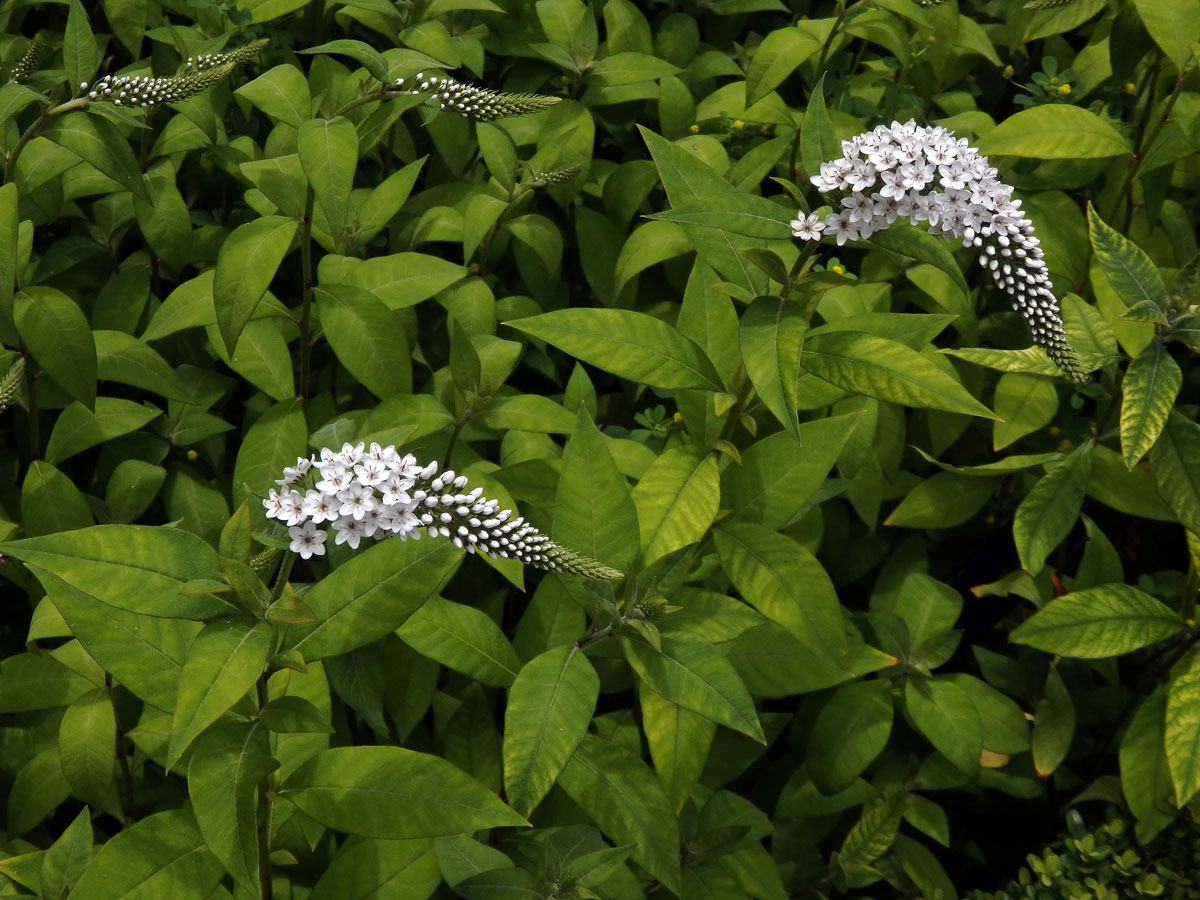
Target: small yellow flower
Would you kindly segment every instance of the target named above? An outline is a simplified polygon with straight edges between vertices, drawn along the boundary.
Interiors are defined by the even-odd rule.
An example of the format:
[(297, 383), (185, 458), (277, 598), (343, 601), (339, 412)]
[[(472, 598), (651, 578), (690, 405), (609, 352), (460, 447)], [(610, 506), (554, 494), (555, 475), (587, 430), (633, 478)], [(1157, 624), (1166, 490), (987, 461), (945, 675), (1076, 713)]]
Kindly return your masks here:
[(936, 43), (936, 36), (933, 34), (931, 34), (926, 37), (927, 44), (932, 44)]
[(1057, 93), (1061, 95), (1069, 95), (1071, 92), (1071, 88), (1070, 84), (1065, 83), (1060, 85), (1056, 88)]
[(740, 130), (744, 128), (745, 124), (743, 120), (738, 119), (733, 122), (733, 126), (735, 130)]
[(694, 134), (699, 132), (699, 125), (694, 123), (689, 128), (690, 133)]
[(673, 415), (673, 422), (682, 422), (682, 416), (680, 412), (676, 411)]
[(188, 461), (195, 461), (198, 457), (198, 453), (193, 449), (189, 449), (186, 454)]
[(1011, 79), (1014, 74), (1014, 69), (1012, 65), (1006, 65), (1003, 70), (1002, 77), (1006, 79)]
[(831, 267), (830, 271), (838, 275), (844, 274), (845, 270), (841, 265), (835, 265)]
[(1051, 437), (1056, 437), (1061, 434), (1061, 430), (1058, 426), (1052, 425), (1047, 429), (1048, 433)]
[(1131, 95), (1135, 93), (1136, 87), (1133, 82), (1126, 82), (1123, 87), (1124, 93)]

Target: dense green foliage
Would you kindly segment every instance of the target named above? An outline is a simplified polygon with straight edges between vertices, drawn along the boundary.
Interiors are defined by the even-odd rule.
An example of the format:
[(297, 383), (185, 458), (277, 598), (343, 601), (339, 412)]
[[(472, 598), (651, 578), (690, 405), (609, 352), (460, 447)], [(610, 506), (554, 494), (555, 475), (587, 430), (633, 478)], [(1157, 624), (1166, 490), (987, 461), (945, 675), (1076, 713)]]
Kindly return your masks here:
[[(1192, 0), (949, 0), (72, 0), (0, 4), (4, 173), (0, 197), (0, 565), (7, 603), (0, 657), (0, 896), (238, 900), (902, 897), (946, 900), (1006, 883), (1031, 852), (1046, 897), (1148, 896), (1186, 868), (1200, 783), (1200, 577), (1200, 259), (1194, 227), (1200, 183), (1200, 7)], [(851, 138), (879, 126), (949, 164), (914, 179), (946, 188), (941, 225), (910, 194), (839, 220), (855, 204), (832, 161), (868, 152)], [(288, 512), (293, 482), (364, 504), (385, 490), (357, 442), (396, 463), (387, 525), (410, 540), (359, 535), (354, 512)], [(898, 161), (855, 168), (864, 189), (897, 188)], [(1080, 812), (1063, 854), (1048, 850), (1068, 806)], [(283, 472), (313, 454), (321, 470)], [(1116, 806), (1131, 826), (1104, 826)]]

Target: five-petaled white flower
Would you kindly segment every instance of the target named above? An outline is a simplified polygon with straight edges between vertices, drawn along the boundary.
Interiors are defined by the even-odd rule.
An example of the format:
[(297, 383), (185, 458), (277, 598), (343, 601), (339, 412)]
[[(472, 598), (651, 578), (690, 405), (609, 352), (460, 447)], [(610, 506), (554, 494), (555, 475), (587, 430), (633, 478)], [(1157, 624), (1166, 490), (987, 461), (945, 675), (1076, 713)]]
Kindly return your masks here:
[(801, 212), (796, 219), (789, 223), (794, 236), (803, 240), (819, 240), (825, 225), (820, 219), (819, 213), (815, 212), (806, 215)]
[(324, 543), (327, 538), (327, 534), (324, 530), (318, 529), (311, 519), (300, 526), (292, 526), (288, 529), (291, 540), (290, 549), (306, 560), (315, 555), (322, 556), (325, 552)]

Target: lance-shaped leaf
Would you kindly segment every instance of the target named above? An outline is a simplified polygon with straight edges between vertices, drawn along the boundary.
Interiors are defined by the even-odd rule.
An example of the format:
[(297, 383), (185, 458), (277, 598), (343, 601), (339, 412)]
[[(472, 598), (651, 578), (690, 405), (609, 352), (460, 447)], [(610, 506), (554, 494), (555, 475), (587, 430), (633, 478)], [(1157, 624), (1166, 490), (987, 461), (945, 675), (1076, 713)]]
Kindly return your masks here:
[(347, 833), (386, 839), (408, 839), (467, 833), (487, 828), (526, 825), (525, 819), (498, 799), (494, 793), (445, 759), (393, 746), (339, 747), (321, 752), (298, 768), (287, 780), (278, 793), (324, 826)]
[(965, 691), (954, 682), (937, 679), (920, 679), (913, 677), (908, 679), (905, 689), (905, 707), (914, 724), (936, 749), (960, 770), (969, 774), (978, 771), (983, 743), (982, 723), (978, 712)]
[(739, 192), (721, 200), (720, 204), (712, 203), (689, 204), (647, 216), (647, 218), (669, 221), (687, 225), (707, 226), (750, 237), (780, 240), (786, 240), (790, 235), (789, 223), (795, 216), (795, 212), (763, 197)]
[(100, 688), (79, 697), (64, 712), (59, 729), (59, 756), (63, 774), (75, 795), (93, 807), (102, 808), (114, 790), (114, 774), (117, 727), (110, 691)]
[(1, 544), (0, 551), (53, 574), (71, 587), (115, 607), (146, 615), (203, 620), (228, 613), (231, 607), (209, 594), (181, 594), (183, 584), (194, 579), (221, 579), (221, 573), (216, 552), (201, 537), (175, 528), (116, 525), (101, 525), (83, 529)]
[(1016, 643), (1026, 643), (1046, 652), (1083, 659), (1102, 659), (1149, 646), (1188, 628), (1178, 614), (1162, 602), (1128, 584), (1101, 584), (1097, 587), (1079, 590), (1052, 600), (1013, 631), (1012, 640)]
[(308, 119), (297, 129), (296, 148), (303, 168), (327, 221), (329, 232), (336, 244), (340, 244), (345, 234), (349, 199), (352, 188), (358, 155), (358, 137), (354, 124), (348, 119), (339, 116), (333, 119)]
[(556, 542), (616, 568), (622, 568), (633, 560), (639, 549), (637, 512), (625, 478), (618, 469), (601, 434), (592, 421), (585, 406), (580, 404), (574, 428), (563, 456), (563, 470), (558, 482), (551, 535)]
[(1139, 704), (1121, 741), (1119, 752), (1120, 775), (1123, 794), (1136, 820), (1136, 833), (1139, 840), (1145, 843), (1151, 840), (1176, 818), (1172, 807), (1173, 787), (1165, 747), (1166, 690), (1160, 684), (1154, 692)]
[(1200, 534), (1200, 427), (1177, 410), (1172, 409), (1159, 439), (1150, 450), (1151, 469), (1159, 495), (1187, 530), (1194, 534)]
[(1040, 777), (1045, 777), (1053, 773), (1066, 757), (1074, 737), (1076, 718), (1074, 702), (1058, 670), (1058, 663), (1053, 663), (1049, 670), (1042, 697), (1038, 701), (1034, 709), (1034, 723), (1031, 735), (1031, 745), (1035, 770)]
[(1175, 66), (1179, 77), (1183, 77), (1188, 63), (1196, 55), (1195, 42), (1200, 40), (1200, 8), (1188, 0), (1134, 0), (1133, 4), (1147, 31)]
[(858, 681), (839, 687), (822, 706), (813, 724), (808, 743), (807, 760), (809, 776), (818, 790), (827, 795), (835, 794), (847, 788), (878, 756), (886, 745), (891, 732), (894, 714), (889, 683), (885, 680)]
[(403, 541), (387, 540), (359, 553), (314, 585), (304, 596), (304, 601), (318, 617), (318, 622), (307, 626), (294, 626), (286, 633), (284, 645), (299, 651), (309, 661), (346, 653), (376, 640), (396, 630), (423, 604), (441, 588), (462, 555), (448, 540)]
[(227, 353), (232, 354), (243, 331), (275, 275), (280, 263), (289, 250), (299, 224), (295, 220), (280, 216), (265, 216), (239, 226), (225, 239), (218, 254), (213, 283), (213, 294), (217, 324)]
[(1167, 695), (1164, 742), (1171, 778), (1175, 788), (1175, 805), (1181, 807), (1187, 804), (1200, 788), (1200, 654), (1193, 650), (1175, 671), (1167, 686)]
[(737, 672), (721, 652), (705, 641), (682, 633), (661, 635), (661, 650), (637, 639), (623, 639), (622, 644), (626, 658), (638, 676), (651, 688), (672, 702), (763, 743), (765, 737), (750, 695)]
[(346, 369), (379, 398), (412, 393), (412, 369), (405, 329), (400, 317), (374, 294), (365, 289), (349, 285), (330, 284), (317, 286), (313, 291), (325, 336)]
[(810, 176), (819, 173), (822, 162), (831, 161), (841, 155), (841, 149), (826, 107), (823, 91), (824, 73), (811, 91), (801, 128), (801, 156), (804, 167)]
[(777, 297), (764, 296), (755, 299), (741, 317), (739, 334), (742, 358), (751, 381), (763, 402), (779, 421), (796, 439), (800, 440), (797, 406), (797, 383), (804, 371), (801, 365), (802, 346), (808, 326), (807, 320), (799, 304)]
[(1096, 258), (1117, 295), (1130, 307), (1149, 302), (1154, 307), (1162, 307), (1166, 297), (1166, 290), (1162, 277), (1148, 255), (1136, 244), (1105, 223), (1089, 201), (1088, 208), (1088, 221), (1090, 238)]
[(631, 494), (636, 505), (641, 537), (643, 565), (647, 565), (675, 550), (701, 539), (718, 512), (720, 493), (718, 469), (715, 457), (695, 447), (677, 447), (665, 451), (645, 472)]
[(41, 132), (41, 136), (71, 152), (120, 184), (146, 203), (152, 202), (137, 160), (134, 156), (128, 141), (117, 126), (106, 119), (91, 115), (81, 110), (76, 110), (51, 118)]
[(383, 900), (390, 897), (396, 900), (422, 900), (432, 895), (442, 880), (433, 840), (402, 841), (363, 839), (345, 843), (324, 871), (308, 896), (308, 900)]
[(1158, 341), (1152, 341), (1129, 365), (1122, 383), (1122, 400), (1120, 422), (1122, 454), (1126, 467), (1130, 469), (1153, 447), (1166, 423), (1182, 384), (1182, 372), (1164, 345)]
[(511, 686), (506, 707), (503, 743), (504, 780), (506, 796), (514, 809), (525, 815), (531, 813), (552, 786), (587, 732), (599, 693), (599, 677), (579, 647), (572, 644), (553, 647), (526, 663)]
[(511, 686), (521, 665), (516, 652), (494, 620), (480, 609), (433, 596), (418, 607), (395, 632), (405, 643), (423, 655), (470, 676), (483, 684), (499, 687)]
[(943, 410), (994, 419), (995, 415), (979, 402), (954, 378), (919, 353), (896, 341), (860, 332), (836, 331), (812, 331), (806, 337), (801, 365), (805, 370), (841, 388), (878, 399), (915, 407)]
[(258, 788), (263, 779), (280, 765), (272, 756), (266, 730), (258, 723), (230, 723), (218, 724), (197, 740), (188, 768), (188, 789), (197, 823), (209, 849), (218, 858), (240, 887), (254, 896), (261, 896), (259, 845), (257, 829), (266, 825), (259, 822)]
[(1014, 517), (1013, 534), (1022, 567), (1033, 574), (1039, 572), (1049, 553), (1065, 539), (1078, 517), (1090, 471), (1092, 443), (1088, 440), (1064, 459), (1047, 465), (1045, 474), (1033, 487), (1020, 504)]
[(271, 626), (265, 622), (251, 624), (242, 619), (226, 618), (212, 622), (203, 629), (192, 644), (182, 670), (166, 764), (170, 769), (202, 732), (246, 694), (263, 673), (272, 648)]
[(93, 837), (90, 808), (85, 807), (42, 856), (41, 877), (41, 892), (44, 897), (62, 897), (78, 880), (92, 857), (93, 849)]
[(90, 325), (77, 303), (59, 290), (46, 286), (30, 286), (15, 296), (12, 309), (20, 339), (38, 364), (61, 387), (86, 406), (93, 407), (96, 398), (97, 352)]
[(652, 316), (631, 310), (611, 309), (572, 308), (559, 310), (506, 323), (511, 327), (552, 344), (567, 353), (600, 368), (636, 382), (666, 389), (724, 390), (720, 378), (700, 348), (670, 325)]
[(96, 900), (127, 900), (131, 898), (171, 897), (175, 900), (208, 900), (224, 875), (223, 866), (207, 849), (189, 810), (176, 809), (150, 815), (123, 829), (101, 847), (92, 858), (71, 895)]
[(670, 701), (649, 687), (642, 681), (639, 688), (639, 702), (642, 716), (641, 721), (656, 774), (677, 813), (686, 802), (691, 790), (702, 775), (716, 731), (716, 724), (710, 719)]
[(680, 896), (680, 855), (678, 820), (659, 782), (647, 765), (618, 742), (587, 734), (560, 776), (559, 783), (570, 797), (588, 813), (614, 844), (634, 844), (633, 859), (671, 891)]
[(990, 156), (1016, 156), (1043, 159), (1086, 159), (1119, 156), (1131, 153), (1130, 141), (1104, 119), (1084, 108), (1062, 104), (1050, 104), (1030, 108), (1010, 116), (980, 139), (978, 153)]
[(819, 561), (794, 539), (765, 527), (749, 523), (728, 522), (714, 529), (714, 539), (724, 569), (745, 600), (770, 619), (782, 625), (800, 640), (831, 660), (845, 651), (846, 641), (842, 610), (832, 583)]

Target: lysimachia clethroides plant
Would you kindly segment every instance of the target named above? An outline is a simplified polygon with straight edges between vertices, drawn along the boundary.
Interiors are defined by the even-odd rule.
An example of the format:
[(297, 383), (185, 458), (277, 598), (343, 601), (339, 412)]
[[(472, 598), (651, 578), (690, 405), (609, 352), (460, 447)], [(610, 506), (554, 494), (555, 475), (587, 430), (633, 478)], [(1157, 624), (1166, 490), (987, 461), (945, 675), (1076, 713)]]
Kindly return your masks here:
[(1021, 211), (1021, 201), (1012, 199), (1013, 188), (1000, 180), (998, 171), (966, 141), (942, 127), (919, 126), (912, 120), (880, 126), (842, 142), (842, 157), (824, 162), (810, 181), (823, 193), (843, 193), (839, 209), (824, 216), (802, 212), (791, 224), (794, 236), (809, 241), (821, 240), (822, 233), (835, 237), (839, 247), (848, 240), (865, 239), (905, 217), (915, 226), (925, 222), (931, 233), (962, 241), (963, 246), (978, 251), (980, 265), (989, 271), (998, 287), (1011, 296), (1014, 309), (1029, 323), (1035, 341), (1072, 382), (1084, 382), (1088, 377), (1066, 337), (1059, 307), (1031, 221)]

